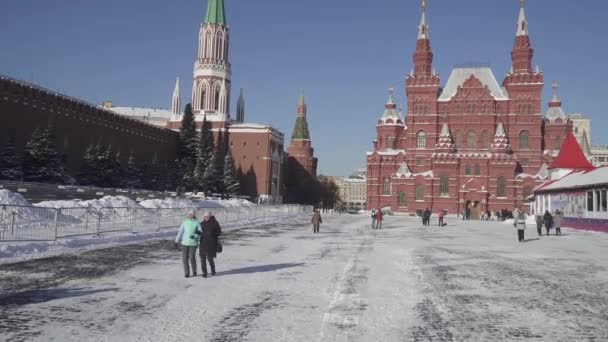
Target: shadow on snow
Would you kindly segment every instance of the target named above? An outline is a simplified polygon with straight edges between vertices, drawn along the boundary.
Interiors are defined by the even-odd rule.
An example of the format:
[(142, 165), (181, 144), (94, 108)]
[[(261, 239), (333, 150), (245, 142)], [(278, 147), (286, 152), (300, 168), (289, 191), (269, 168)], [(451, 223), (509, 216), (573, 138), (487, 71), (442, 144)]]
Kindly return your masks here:
[(305, 265), (304, 263), (283, 263), (279, 264), (274, 264), (255, 266), (248, 267), (235, 269), (216, 273), (218, 276), (227, 275), (245, 274), (260, 273), (271, 272), (279, 270), (288, 268), (299, 267)]

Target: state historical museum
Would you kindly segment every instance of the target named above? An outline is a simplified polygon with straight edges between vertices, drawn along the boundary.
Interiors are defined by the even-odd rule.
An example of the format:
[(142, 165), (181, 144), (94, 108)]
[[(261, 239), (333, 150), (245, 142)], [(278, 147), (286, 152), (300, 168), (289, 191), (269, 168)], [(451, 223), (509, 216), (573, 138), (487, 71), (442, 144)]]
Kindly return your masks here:
[(433, 70), (433, 56), (426, 15), (426, 0), (422, 0), (423, 11), (413, 58), (414, 68), (406, 78), (407, 118), (403, 120), (391, 95), (383, 113), (376, 126), (377, 134), (373, 151), (367, 154), (367, 208), (390, 207), (392, 211), (413, 214), (429, 208), (434, 212), (445, 209), (452, 215), (470, 207), (472, 218), (478, 218), (481, 212), (523, 207), (525, 198), (548, 177), (548, 166), (559, 151), (563, 139), (571, 129), (571, 123), (566, 117), (555, 92), (546, 115), (542, 114), (542, 94), (545, 77), (538, 67), (533, 68), (533, 51), (523, 0), (520, 0), (520, 9), (514, 46), (511, 52), (512, 67), (500, 86), (490, 67), (457, 67), (453, 69), (445, 87), (441, 87), (440, 76)]

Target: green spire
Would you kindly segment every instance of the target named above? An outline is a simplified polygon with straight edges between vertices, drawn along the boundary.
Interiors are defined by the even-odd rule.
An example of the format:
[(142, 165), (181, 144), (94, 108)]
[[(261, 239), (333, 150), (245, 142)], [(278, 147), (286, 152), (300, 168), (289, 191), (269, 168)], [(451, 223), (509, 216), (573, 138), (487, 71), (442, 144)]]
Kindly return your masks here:
[(299, 116), (301, 117), (297, 117), (295, 125), (291, 139), (294, 140), (310, 140), (310, 136), (309, 132), (308, 125), (306, 118)]
[(211, 24), (226, 25), (227, 23), (225, 15), (224, 0), (209, 0), (206, 14), (205, 19), (205, 24)]

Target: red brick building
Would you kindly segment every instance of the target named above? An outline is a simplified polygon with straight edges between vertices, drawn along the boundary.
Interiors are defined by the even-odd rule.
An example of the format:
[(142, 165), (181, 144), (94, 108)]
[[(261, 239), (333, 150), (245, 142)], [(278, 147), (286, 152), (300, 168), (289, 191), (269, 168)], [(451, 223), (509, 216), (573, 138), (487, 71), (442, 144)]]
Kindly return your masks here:
[(397, 212), (415, 213), (430, 207), (434, 212), (443, 208), (453, 214), (470, 207), (473, 219), (486, 210), (511, 209), (521, 206), (534, 187), (542, 183), (548, 175), (547, 166), (556, 155), (562, 140), (571, 129), (571, 123), (567, 120), (556, 93), (551, 101), (546, 116), (542, 114), (542, 93), (545, 75), (532, 63), (534, 52), (528, 30), (528, 22), (522, 0), (514, 45), (511, 52), (512, 67), (500, 86), (489, 67), (455, 67), (445, 85), (441, 87), (440, 76), (433, 70), (433, 56), (426, 13), (426, 0), (422, 0), (423, 9), (413, 61), (414, 68), (406, 78), (407, 116), (405, 120), (397, 110), (391, 96), (376, 126), (377, 138), (374, 142), (374, 150), (367, 155), (368, 178), (367, 183), (367, 208), (388, 207)]

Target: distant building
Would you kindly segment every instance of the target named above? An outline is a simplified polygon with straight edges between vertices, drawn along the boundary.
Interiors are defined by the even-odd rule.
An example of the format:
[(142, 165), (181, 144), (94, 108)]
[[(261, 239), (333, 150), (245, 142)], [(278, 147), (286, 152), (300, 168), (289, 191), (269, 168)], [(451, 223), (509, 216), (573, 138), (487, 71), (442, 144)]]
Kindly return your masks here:
[(608, 146), (593, 145), (591, 148), (592, 161), (595, 167), (596, 166), (597, 167), (608, 166)]
[(288, 159), (287, 164), (288, 174), (286, 180), (287, 200), (293, 203), (308, 203), (313, 204), (315, 196), (317, 177), (317, 158), (314, 157), (314, 151), (308, 126), (307, 115), (307, 107), (304, 96), (301, 96), (297, 108), (297, 113), (296, 120), (288, 149)]
[(344, 206), (348, 208), (353, 208), (362, 209), (366, 208), (366, 203), (367, 195), (366, 197), (367, 180), (364, 178), (352, 178), (341, 178), (338, 184), (339, 188), (339, 194), (341, 199)]

